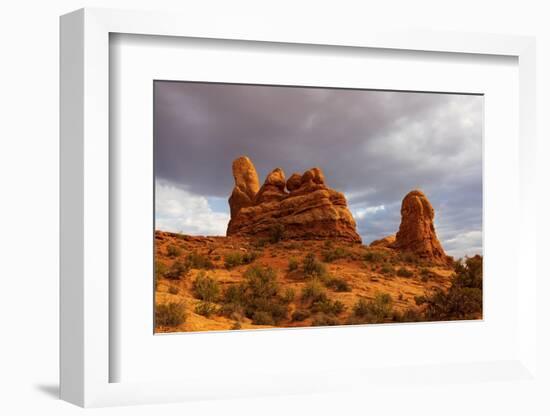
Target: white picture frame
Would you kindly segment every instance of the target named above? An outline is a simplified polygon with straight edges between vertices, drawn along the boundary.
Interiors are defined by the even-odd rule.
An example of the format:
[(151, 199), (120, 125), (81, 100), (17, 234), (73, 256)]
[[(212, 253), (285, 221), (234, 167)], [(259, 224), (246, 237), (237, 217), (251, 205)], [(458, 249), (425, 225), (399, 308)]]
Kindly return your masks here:
[(517, 248), (518, 268), (523, 274), (517, 296), (517, 316), (519, 327), (517, 355), (497, 362), (445, 363), (438, 365), (418, 365), (403, 372), (393, 369), (391, 375), (401, 377), (407, 372), (413, 378), (432, 381), (444, 373), (443, 377), (480, 382), (479, 372), (508, 380), (537, 380), (536, 347), (536, 287), (537, 271), (535, 267), (536, 216), (527, 213), (535, 213), (535, 43), (534, 38), (504, 35), (380, 31), (364, 29), (342, 33), (330, 33), (324, 30), (304, 32), (296, 28), (243, 20), (238, 25), (221, 19), (207, 26), (185, 16), (175, 14), (99, 9), (82, 9), (61, 17), (61, 332), (61, 399), (86, 407), (190, 400), (204, 398), (249, 396), (272, 394), (321, 392), (363, 387), (388, 378), (388, 369), (330, 370), (332, 376), (319, 381), (319, 374), (273, 374), (261, 380), (230, 379), (208, 376), (179, 381), (111, 382), (109, 366), (117, 358), (110, 349), (109, 312), (111, 305), (109, 277), (111, 264), (109, 258), (110, 194), (109, 121), (109, 35), (115, 33), (314, 45), (331, 45), (336, 47), (376, 48), (447, 53), (502, 55), (518, 58), (519, 71), (519, 162), (520, 208)]

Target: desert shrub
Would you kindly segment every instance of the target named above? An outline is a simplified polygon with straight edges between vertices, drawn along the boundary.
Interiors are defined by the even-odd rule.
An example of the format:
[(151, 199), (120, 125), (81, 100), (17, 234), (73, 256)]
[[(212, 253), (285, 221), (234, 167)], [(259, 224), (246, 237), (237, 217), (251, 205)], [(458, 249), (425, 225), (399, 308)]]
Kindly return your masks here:
[(393, 314), (393, 320), (396, 322), (421, 322), (425, 320), (424, 316), (417, 310), (415, 309), (410, 308), (402, 312), (394, 311)]
[(380, 272), (385, 275), (389, 276), (393, 276), (395, 274), (395, 270), (391, 265), (385, 264), (380, 268)]
[(281, 300), (285, 303), (291, 303), (295, 298), (295, 291), (294, 289), (289, 287), (285, 289), (281, 297)]
[(426, 281), (427, 283), (429, 279), (435, 277), (435, 274), (428, 269), (424, 267), (420, 269), (420, 273), (421, 281), (425, 283)]
[(240, 284), (235, 284), (228, 287), (224, 293), (223, 302), (229, 304), (233, 303), (234, 304), (242, 304), (244, 300), (245, 294), (245, 286)]
[(210, 269), (214, 268), (214, 265), (210, 259), (205, 255), (196, 252), (192, 252), (187, 255), (186, 260), (188, 264), (189, 268), (196, 269)]
[(269, 231), (269, 241), (274, 244), (284, 239), (285, 235), (285, 228), (283, 224), (278, 223), (273, 226)]
[(419, 262), (419, 258), (415, 255), (414, 254), (409, 252), (404, 252), (406, 253), (400, 253), (398, 257), (399, 261), (411, 264), (418, 264)]
[(232, 302), (230, 303), (223, 303), (217, 312), (221, 315), (231, 319), (237, 320), (241, 320), (244, 315), (244, 310), (243, 306), (239, 303)]
[(350, 257), (350, 255), (349, 251), (341, 247), (338, 247), (331, 249), (323, 252), (323, 261), (328, 262), (333, 262), (333, 261), (341, 259)]
[(285, 244), (285, 249), (290, 250), (296, 250), (301, 248), (301, 245), (299, 243), (295, 242), (290, 242)]
[(291, 272), (297, 270), (299, 267), (299, 263), (297, 259), (293, 257), (291, 257), (288, 262), (288, 271)]
[(179, 257), (181, 254), (181, 249), (177, 246), (173, 244), (168, 244), (166, 252), (167, 256), (172, 257)]
[(254, 324), (271, 325), (275, 325), (282, 320), (287, 318), (288, 310), (289, 298), (295, 296), (289, 292), (280, 293), (279, 286), (276, 279), (276, 273), (272, 268), (259, 265), (252, 265), (244, 274), (244, 281), (240, 284), (229, 287), (224, 294), (221, 313), (227, 316), (237, 310), (242, 310), (245, 315), (253, 320)]
[(316, 315), (312, 322), (312, 326), (331, 326), (338, 325), (339, 323), (337, 319), (333, 316), (327, 315), (322, 313), (317, 315)]
[(353, 317), (355, 321), (351, 323), (382, 323), (391, 316), (392, 310), (392, 300), (390, 295), (386, 293), (376, 293), (374, 300), (367, 301), (366, 299), (359, 299), (353, 307)]
[(252, 323), (256, 325), (274, 325), (275, 323), (274, 319), (270, 313), (266, 311), (258, 310), (259, 311), (254, 311), (252, 315)]
[(179, 288), (175, 286), (170, 286), (168, 290), (168, 293), (175, 295), (177, 295), (179, 292)]
[(242, 264), (243, 264), (247, 265), (253, 263), (259, 256), (260, 258), (261, 253), (257, 251), (249, 251), (243, 254), (243, 256)]
[(427, 320), (446, 320), (475, 319), (481, 316), (482, 310), (482, 256), (475, 256), (471, 258), (467, 258), (464, 262), (459, 261), (455, 263), (455, 274), (453, 278), (451, 286), (448, 291), (437, 288), (430, 293), (423, 296), (414, 297), (417, 305), (425, 305), (424, 313)]
[(230, 269), (242, 265), (251, 264), (259, 257), (260, 253), (256, 251), (250, 251), (245, 253), (239, 252), (231, 252), (226, 255), (224, 260), (226, 269)]
[(363, 259), (364, 261), (372, 263), (381, 263), (386, 261), (388, 257), (389, 256), (385, 253), (381, 251), (376, 251), (372, 250), (374, 251), (368, 251), (364, 254)]
[(322, 277), (326, 275), (326, 268), (324, 264), (318, 261), (313, 253), (308, 253), (303, 260), (302, 265), (302, 270), (303, 274), (307, 277)]
[(164, 274), (164, 277), (171, 280), (179, 280), (183, 278), (188, 274), (189, 270), (187, 263), (177, 260), (176, 260)]
[(332, 277), (325, 283), (326, 287), (327, 287), (337, 292), (349, 292), (352, 290), (349, 284), (344, 279), (336, 277)]
[(258, 266), (252, 266), (247, 269), (244, 275), (245, 279), (246, 289), (253, 296), (266, 298), (269, 297), (276, 296), (278, 291), (278, 285), (276, 279), (276, 271), (270, 267)]
[(167, 272), (168, 268), (165, 264), (157, 261), (155, 263), (155, 276), (157, 279), (161, 277)]
[(206, 317), (210, 317), (211, 316), (217, 312), (217, 308), (213, 303), (206, 301), (202, 301), (204, 302), (199, 302), (195, 307), (195, 313)]
[(185, 306), (181, 303), (170, 302), (172, 303), (162, 304), (156, 305), (155, 310), (155, 320), (156, 326), (160, 326), (173, 327), (177, 326), (184, 322), (185, 322), (186, 316)]
[(239, 252), (233, 252), (225, 255), (224, 261), (225, 265), (226, 268), (229, 269), (242, 265), (243, 259), (243, 254)]
[(252, 243), (253, 247), (254, 247), (257, 249), (262, 249), (267, 245), (269, 244), (270, 240), (267, 238), (257, 238), (259, 239), (255, 239)]
[(414, 274), (413, 272), (403, 267), (401, 267), (396, 271), (397, 276), (402, 277), (409, 278), (413, 276)]
[(197, 276), (193, 284), (193, 290), (197, 298), (206, 301), (212, 302), (217, 300), (220, 294), (220, 287), (218, 282), (201, 271)]
[(415, 299), (418, 305), (426, 304), (425, 315), (427, 320), (447, 320), (474, 319), (481, 314), (482, 302), (482, 293), (480, 289), (456, 286), (450, 288), (448, 293), (438, 288), (428, 295), (418, 297)]
[(458, 261), (454, 263), (455, 273), (456, 275), (453, 282), (456, 286), (458, 286), (471, 288), (482, 289), (483, 260), (482, 256), (477, 255), (472, 257), (468, 257), (463, 261)]
[(341, 302), (337, 300), (333, 301), (329, 299), (325, 299), (316, 302), (312, 304), (311, 311), (314, 313), (321, 312), (328, 315), (333, 315), (335, 316), (341, 314), (345, 309), (345, 305)]
[(321, 283), (316, 278), (306, 283), (307, 284), (302, 288), (301, 297), (302, 301), (309, 302), (313, 303), (326, 300), (328, 298), (325, 289)]
[(291, 318), (293, 322), (300, 322), (310, 317), (310, 312), (306, 310), (298, 310), (294, 311)]

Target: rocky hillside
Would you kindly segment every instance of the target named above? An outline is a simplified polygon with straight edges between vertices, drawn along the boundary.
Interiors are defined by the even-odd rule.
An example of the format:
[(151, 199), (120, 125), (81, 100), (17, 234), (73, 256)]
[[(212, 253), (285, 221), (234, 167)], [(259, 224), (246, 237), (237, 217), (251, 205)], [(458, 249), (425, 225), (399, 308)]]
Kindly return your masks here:
[[(386, 247), (369, 247), (358, 244), (312, 240), (271, 241), (242, 237), (194, 237), (163, 232), (155, 232), (157, 265), (156, 300), (157, 305), (179, 304), (184, 310), (185, 320), (176, 325), (157, 321), (157, 332), (219, 330), (270, 327), (288, 327), (421, 320), (415, 298), (435, 289), (447, 290), (451, 285), (453, 267), (423, 263), (415, 257)], [(365, 309), (364, 314), (355, 312), (357, 307)]]

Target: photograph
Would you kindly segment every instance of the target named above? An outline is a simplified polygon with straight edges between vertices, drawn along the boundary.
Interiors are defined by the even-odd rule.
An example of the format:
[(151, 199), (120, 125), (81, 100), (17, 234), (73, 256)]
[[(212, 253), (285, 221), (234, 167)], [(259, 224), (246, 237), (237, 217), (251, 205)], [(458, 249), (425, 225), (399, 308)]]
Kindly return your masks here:
[(154, 231), (154, 276), (154, 333), (161, 333), (386, 324), (483, 319), (483, 144), (484, 96), (480, 94), (428, 92), (155, 80), (153, 84)]

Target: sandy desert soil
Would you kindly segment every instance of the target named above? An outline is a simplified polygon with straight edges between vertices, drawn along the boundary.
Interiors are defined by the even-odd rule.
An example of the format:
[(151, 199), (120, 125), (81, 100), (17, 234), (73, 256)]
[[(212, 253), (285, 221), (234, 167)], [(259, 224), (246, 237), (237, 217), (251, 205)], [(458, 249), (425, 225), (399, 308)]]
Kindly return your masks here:
[[(445, 290), (450, 287), (454, 269), (449, 266), (423, 264), (413, 257), (400, 254), (393, 250), (381, 247), (370, 247), (360, 244), (319, 241), (314, 240), (274, 242), (241, 237), (200, 237), (157, 231), (155, 235), (156, 273), (156, 308), (175, 303), (185, 310), (185, 322), (173, 325), (160, 325), (157, 320), (156, 332), (173, 332), (285, 327), (321, 325), (328, 320), (330, 325), (348, 324), (353, 321), (354, 307), (360, 298), (370, 302), (384, 294), (391, 296), (390, 306), (392, 312), (384, 318), (382, 322), (396, 322), (396, 317), (408, 311), (419, 311), (414, 296), (421, 296), (436, 288)], [(228, 288), (244, 283), (246, 270), (254, 266), (274, 269), (279, 292), (287, 294), (285, 318), (269, 325), (260, 324), (245, 313), (223, 313), (224, 295)], [(329, 304), (340, 301), (339, 311), (327, 313), (316, 310), (302, 295), (302, 291), (314, 279), (322, 284)], [(194, 283), (198, 276), (208, 277), (215, 281), (219, 289), (215, 298), (206, 302), (198, 298)], [(314, 254), (316, 261), (324, 266), (324, 276), (305, 276), (303, 270), (304, 259), (310, 252)], [(168, 273), (176, 262), (187, 263), (187, 269), (183, 275), (175, 278)], [(240, 258), (249, 255), (254, 261), (232, 267), (226, 260), (233, 258)], [(199, 307), (206, 303), (211, 312), (205, 314)], [(199, 259), (198, 265), (188, 261), (190, 255)], [(335, 277), (340, 283), (340, 288), (330, 284)], [(289, 271), (291, 259), (295, 260), (295, 270)], [(302, 312), (303, 317), (298, 317), (297, 311)]]

